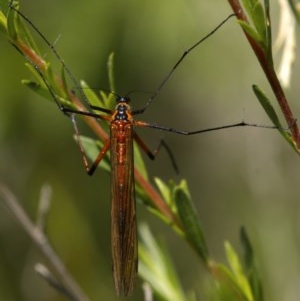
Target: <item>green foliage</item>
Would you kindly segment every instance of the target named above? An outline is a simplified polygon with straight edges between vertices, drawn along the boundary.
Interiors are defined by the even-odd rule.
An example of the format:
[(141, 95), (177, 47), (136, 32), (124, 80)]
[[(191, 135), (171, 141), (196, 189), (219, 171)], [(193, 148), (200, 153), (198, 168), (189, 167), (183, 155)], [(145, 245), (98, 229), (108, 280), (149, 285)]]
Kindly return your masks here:
[(225, 242), (225, 249), (227, 257), (231, 272), (227, 272), (230, 277), (243, 296), (245, 300), (253, 301), (254, 300), (250, 285), (248, 280), (244, 272), (243, 267), (238, 256), (233, 248), (230, 244), (229, 242)]
[[(213, 299), (226, 300), (230, 294), (230, 300), (263, 301), (262, 288), (254, 253), (249, 239), (244, 229), (242, 229), (241, 239), (245, 250), (245, 263), (242, 263), (238, 255), (229, 242), (225, 242), (225, 250), (229, 268), (223, 264), (215, 261), (209, 251), (206, 242), (204, 232), (201, 226), (199, 218), (192, 201), (187, 186), (186, 181), (182, 181), (178, 186), (171, 182), (167, 185), (160, 180), (155, 179), (161, 193), (172, 210), (181, 223), (180, 232), (176, 226), (172, 228), (177, 233), (191, 246), (211, 275), (214, 285), (214, 289), (210, 293)], [(140, 274), (143, 279), (151, 284), (154, 291), (159, 297), (160, 300), (190, 300), (188, 295), (183, 294), (183, 290), (178, 283), (178, 278), (170, 261), (170, 256), (166, 256), (166, 250), (156, 243), (148, 228), (143, 226), (140, 231), (140, 235), (142, 242), (139, 253), (141, 262)], [(156, 212), (160, 218), (167, 223), (167, 219)]]
[(159, 300), (170, 301), (168, 300), (177, 301), (189, 300), (186, 297), (182, 288), (170, 256), (165, 247), (158, 244), (158, 243), (151, 233), (147, 225), (143, 224), (139, 224), (139, 231), (140, 240), (139, 249), (139, 257), (140, 261), (139, 270), (139, 274), (144, 280), (150, 284), (155, 294)]
[[(283, 114), (286, 120), (288, 127), (291, 131), (291, 134), (287, 133), (282, 127), (276, 112), (268, 98), (259, 87), (253, 84), (253, 89), (256, 96), (275, 127), (277, 127), (282, 136), (284, 137), (297, 153), (299, 153), (300, 147), (300, 133), (292, 113), (282, 87), (279, 81), (273, 64), (272, 41), (272, 37), (270, 13), (270, 5), (268, 0), (264, 0), (264, 7), (261, 0), (242, 0), (246, 12), (250, 19), (250, 21), (241, 13), (242, 7), (240, 9), (237, 13), (239, 17), (239, 23), (244, 31), (252, 48), (256, 55), (274, 93)], [(233, 1), (227, 0), (231, 3)]]
[(287, 140), (290, 145), (297, 151), (297, 147), (294, 140), (293, 140), (291, 135), (284, 128), (281, 123), (270, 101), (265, 94), (258, 86), (254, 85), (253, 86), (253, 90), (259, 101), (262, 106), (270, 119), (275, 126), (283, 137)]
[(267, 31), (267, 27), (268, 27), (265, 13), (262, 5), (259, 0), (243, 0), (243, 3), (245, 8), (248, 13), (253, 25), (252, 26), (249, 24), (243, 21), (239, 21), (240, 24), (247, 33), (256, 41), (260, 44), (262, 48), (267, 49), (268, 49), (270, 45), (270, 41), (268, 40)]
[(195, 208), (190, 196), (187, 185), (186, 181), (183, 180), (179, 185), (173, 188), (172, 194), (176, 207), (176, 211), (179, 219), (182, 225), (183, 232), (185, 236), (185, 238), (190, 244), (193, 248), (198, 254), (205, 264), (207, 264), (208, 258), (208, 250), (207, 245), (205, 241), (204, 236), (200, 222)]
[[(194, 293), (187, 294), (183, 290), (178, 276), (166, 248), (157, 242), (146, 225), (142, 224), (139, 228), (141, 243), (139, 249), (139, 257), (141, 261), (140, 265), (139, 274), (145, 281), (149, 283), (158, 299), (163, 301), (174, 300), (182, 301), (185, 300), (192, 300)], [(211, 258), (209, 265), (209, 269), (214, 278), (213, 283), (213, 291), (210, 292), (212, 300), (228, 300), (263, 301), (262, 297), (261, 284), (257, 274), (257, 270), (254, 264), (254, 256), (253, 251), (247, 259), (245, 266), (242, 264), (238, 255), (229, 242), (225, 242), (225, 250), (229, 268), (222, 264), (214, 262)], [(252, 249), (248, 237), (246, 250)], [(245, 244), (245, 232), (243, 229), (243, 240)]]
[(5, 16), (1, 10), (0, 12), (0, 31), (2, 35), (6, 36), (7, 32), (7, 20)]
[(261, 278), (259, 270), (257, 264), (257, 260), (255, 256), (254, 251), (249, 238), (246, 232), (245, 228), (242, 228), (240, 233), (240, 237), (242, 245), (244, 249), (245, 272), (249, 281), (254, 298), (258, 301), (263, 301), (263, 292)]
[[(170, 212), (171, 217), (159, 208), (149, 197), (149, 192), (144, 189), (141, 183), (137, 183), (137, 195), (140, 201), (147, 205), (150, 211), (160, 218), (194, 250), (200, 261), (210, 274), (214, 290), (211, 294), (213, 300), (236, 300), (263, 301), (262, 286), (253, 249), (244, 229), (241, 233), (241, 238), (245, 253), (245, 263), (240, 259), (237, 253), (229, 242), (225, 242), (225, 250), (228, 266), (216, 261), (210, 253), (202, 226), (189, 192), (187, 183), (183, 179), (178, 185), (171, 181), (165, 184), (160, 178), (154, 178), (163, 203)], [(72, 108), (77, 108), (73, 98), (73, 93), (69, 86), (63, 62), (59, 77), (55, 74), (50, 63), (43, 59), (35, 42), (19, 14), (14, 10), (18, 8), (18, 3), (14, 2), (14, 8), (9, 12), (7, 21), (1, 12), (0, 17), (0, 30), (4, 37), (18, 49), (27, 61), (26, 65), (36, 80), (25, 80), (21, 82), (38, 94), (52, 101), (54, 95), (59, 104)], [(139, 273), (142, 278), (150, 284), (158, 299), (163, 300), (178, 301), (191, 300), (181, 284), (166, 248), (157, 243), (147, 226), (141, 224), (140, 229), (141, 244), (139, 249), (140, 263)], [(272, 65), (271, 42), (268, 2), (266, 0), (264, 9), (260, 1), (244, 0), (244, 5), (251, 20), (251, 25), (243, 20), (239, 22), (249, 36), (257, 43), (264, 52), (270, 67)], [(79, 86), (74, 89), (82, 89), (90, 104), (110, 109), (114, 108), (114, 94), (99, 90), (99, 96), (82, 80)], [(288, 133), (284, 130), (274, 109), (267, 97), (257, 86), (253, 86), (254, 91), (264, 109), (273, 123), (288, 142), (297, 150), (294, 141)], [(86, 137), (80, 136), (84, 149), (91, 161), (97, 156), (105, 138), (98, 140)], [(134, 153), (136, 170), (148, 181), (148, 176), (146, 168), (139, 150), (135, 146)], [(108, 60), (108, 75), (111, 92), (115, 92), (115, 85), (113, 71), (113, 53)], [(109, 155), (101, 162), (100, 167), (107, 172), (110, 172)], [(107, 125), (103, 125), (105, 133), (108, 129)]]

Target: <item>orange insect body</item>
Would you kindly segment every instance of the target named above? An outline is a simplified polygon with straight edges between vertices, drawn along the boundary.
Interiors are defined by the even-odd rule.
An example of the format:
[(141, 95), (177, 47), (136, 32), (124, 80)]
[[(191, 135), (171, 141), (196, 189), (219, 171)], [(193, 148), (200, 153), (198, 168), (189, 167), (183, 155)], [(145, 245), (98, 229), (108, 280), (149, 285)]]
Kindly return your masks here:
[(125, 296), (133, 290), (136, 276), (138, 263), (136, 214), (135, 201), (134, 161), (133, 156), (133, 123), (129, 105), (124, 101), (128, 100), (121, 98), (120, 99), (115, 112), (112, 116), (112, 120), (110, 126), (110, 142), (111, 164), (111, 232), (111, 241), (113, 264), (113, 277), (117, 294), (124, 293)]

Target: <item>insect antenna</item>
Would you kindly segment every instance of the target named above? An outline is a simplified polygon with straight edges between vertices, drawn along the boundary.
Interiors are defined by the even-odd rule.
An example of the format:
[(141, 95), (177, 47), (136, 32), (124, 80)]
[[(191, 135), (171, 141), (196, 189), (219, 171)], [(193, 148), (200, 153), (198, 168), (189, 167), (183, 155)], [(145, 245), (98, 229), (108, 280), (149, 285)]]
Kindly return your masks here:
[(185, 50), (181, 57), (180, 57), (172, 68), (167, 74), (161, 82), (154, 93), (153, 94), (148, 100), (143, 108), (136, 110), (132, 111), (133, 115), (142, 114), (156, 97), (172, 75), (175, 71), (177, 68), (189, 53), (215, 33), (219, 29), (231, 18), (236, 16), (236, 14), (231, 14), (225, 19), (211, 31), (206, 35), (189, 48)]

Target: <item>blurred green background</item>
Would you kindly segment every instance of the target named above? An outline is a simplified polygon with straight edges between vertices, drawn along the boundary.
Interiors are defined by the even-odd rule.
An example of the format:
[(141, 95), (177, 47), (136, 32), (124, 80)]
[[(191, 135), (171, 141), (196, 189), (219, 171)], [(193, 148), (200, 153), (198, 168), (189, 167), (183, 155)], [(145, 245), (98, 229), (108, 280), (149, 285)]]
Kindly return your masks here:
[[(258, 256), (267, 300), (298, 300), (300, 292), (300, 184), (300, 159), (275, 130), (250, 128), (226, 130), (190, 137), (147, 130), (139, 132), (149, 146), (155, 147), (163, 136), (175, 154), (180, 170), (179, 177), (175, 174), (166, 154), (162, 152), (154, 163), (145, 158), (151, 177), (157, 176), (165, 180), (186, 178), (201, 219), (210, 248), (216, 259), (224, 260), (223, 241), (228, 240), (239, 249), (238, 235), (241, 224), (247, 228)], [(79, 151), (73, 139), (73, 130), (70, 121), (59, 112), (56, 106), (35, 94), (21, 84), (20, 79), (31, 78), (22, 58), (1, 36), (0, 45), (0, 92), (0, 181), (8, 186), (18, 197), (32, 218), (35, 219), (40, 189), (44, 183), (49, 183), (53, 190), (53, 202), (46, 229), (53, 244), (72, 273), (92, 300), (119, 300), (115, 295), (111, 274), (109, 176), (100, 170), (92, 177), (86, 176)], [(115, 74), (118, 94), (122, 95), (132, 90), (153, 91), (185, 50), (219, 24), (231, 11), (227, 1), (189, 0), (140, 1), (136, 0), (68, 1), (23, 0), (20, 8), (52, 42), (58, 40), (55, 46), (77, 79), (84, 79), (92, 87), (108, 89), (106, 60), (110, 52), (115, 52)], [(244, 121), (261, 124), (270, 123), (251, 90), (251, 84), (257, 84), (273, 98), (263, 74), (238, 25), (233, 18), (213, 36), (188, 56), (141, 119), (185, 130), (192, 130)], [(2, 207), (0, 213), (0, 300), (64, 300), (33, 272), (33, 263), (44, 260), (30, 240)], [(148, 222), (154, 232), (166, 242), (186, 290), (195, 289), (203, 301), (202, 288), (209, 278), (193, 252), (159, 220), (148, 213), (143, 206), (138, 205), (138, 221)], [(299, 60), (296, 60), (291, 87), (286, 93), (297, 118), (299, 114)], [(132, 108), (140, 108), (145, 102), (148, 95), (136, 93), (132, 97)], [(278, 10), (276, 2), (271, 2), (275, 33), (278, 20)], [(143, 300), (141, 286), (138, 281), (136, 290), (129, 300)], [(39, 42), (46, 55), (50, 55), (50, 50)], [(1, 1), (1, 9), (6, 9), (6, 1)]]

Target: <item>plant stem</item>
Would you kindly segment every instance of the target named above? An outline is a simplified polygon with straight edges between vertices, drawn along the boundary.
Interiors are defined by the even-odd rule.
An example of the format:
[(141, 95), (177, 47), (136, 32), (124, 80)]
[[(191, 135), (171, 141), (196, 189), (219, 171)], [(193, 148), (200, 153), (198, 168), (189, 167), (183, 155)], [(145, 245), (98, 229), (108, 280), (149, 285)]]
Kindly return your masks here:
[[(270, 64), (266, 53), (258, 43), (248, 34), (243, 30), (245, 35), (255, 54), (268, 80), (277, 100), (288, 126), (291, 130), (292, 136), (298, 150), (300, 150), (300, 134), (299, 129), (296, 122), (296, 118), (294, 117), (287, 100), (284, 92), (279, 81), (273, 66), (273, 64)], [(238, 0), (228, 0), (229, 3), (237, 17), (238, 20), (241, 20), (249, 24), (249, 22)]]
[(32, 222), (11, 191), (7, 188), (4, 185), (0, 184), (0, 198), (5, 204), (5, 205), (13, 215), (27, 234), (29, 235), (38, 248), (48, 260), (59, 277), (70, 296), (72, 296), (72, 300), (81, 301), (89, 301), (89, 299), (69, 273), (66, 268), (64, 264), (54, 250), (49, 242), (48, 238), (42, 230)]

